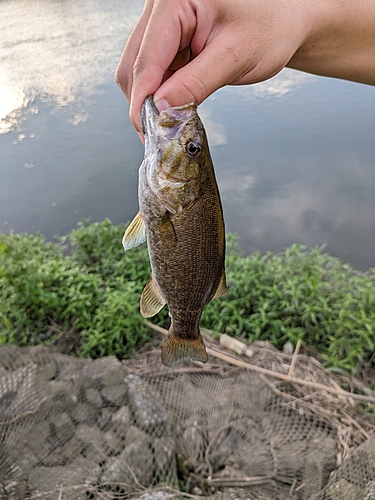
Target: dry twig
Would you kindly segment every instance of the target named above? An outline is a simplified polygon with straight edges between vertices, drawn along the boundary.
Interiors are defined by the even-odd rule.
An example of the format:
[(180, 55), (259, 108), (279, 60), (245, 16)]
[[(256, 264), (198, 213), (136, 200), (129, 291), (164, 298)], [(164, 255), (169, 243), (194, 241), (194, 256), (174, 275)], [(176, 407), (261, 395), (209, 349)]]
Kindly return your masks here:
[[(375, 397), (356, 394), (314, 382), (298, 378), (280, 373), (273, 370), (269, 370), (235, 358), (233, 356), (223, 353), (220, 351), (207, 347), (207, 351), (210, 355), (223, 360), (227, 362), (243, 368), (286, 381), (286, 382), (293, 383), (316, 389), (347, 398), (355, 399), (359, 401), (375, 403)], [(146, 323), (154, 330), (167, 335), (168, 331), (150, 322)]]
[(294, 373), (294, 370), (298, 355), (300, 350), (301, 345), (301, 341), (302, 340), (298, 339), (296, 347), (294, 352), (293, 355), (290, 367), (288, 374), (289, 377), (292, 378)]

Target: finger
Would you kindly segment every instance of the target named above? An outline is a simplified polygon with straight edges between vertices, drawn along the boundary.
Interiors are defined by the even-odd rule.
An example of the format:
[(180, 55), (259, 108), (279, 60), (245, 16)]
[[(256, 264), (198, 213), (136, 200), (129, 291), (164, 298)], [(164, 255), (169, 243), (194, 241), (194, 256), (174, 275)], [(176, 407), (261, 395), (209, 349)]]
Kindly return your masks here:
[[(177, 54), (175, 58), (172, 62), (170, 66), (166, 71), (163, 77), (161, 84), (163, 83), (174, 74), (175, 70), (176, 71), (185, 65), (190, 61), (190, 57), (191, 51), (190, 47), (187, 47), (187, 48), (181, 51)], [(168, 104), (165, 109), (170, 106)]]
[[(164, 80), (166, 72), (170, 67), (179, 51), (187, 47), (194, 32), (195, 22), (195, 13), (189, 6), (189, 2), (180, 0), (181, 9), (175, 7), (176, 0), (172, 5), (168, 2), (158, 3), (153, 10), (137, 55), (133, 69), (133, 78), (130, 105), (130, 117), (136, 129), (140, 132), (140, 113), (145, 97), (150, 94), (154, 94)], [(185, 52), (181, 57), (185, 57)]]
[(139, 51), (140, 45), (152, 11), (153, 5), (153, 0), (148, 0), (145, 4), (142, 14), (128, 39), (121, 56), (120, 61), (115, 73), (115, 80), (125, 95), (128, 101), (130, 101), (132, 84), (133, 82), (133, 66)]
[[(190, 47), (188, 47), (177, 54), (170, 67), (166, 71), (163, 77), (162, 84), (176, 72), (179, 69), (185, 65), (190, 61), (191, 51)], [(165, 102), (160, 105), (160, 100), (159, 102), (159, 111), (166, 109), (170, 107), (169, 103)]]
[(165, 81), (155, 93), (154, 98), (155, 103), (159, 108), (158, 103), (165, 100), (171, 106), (181, 105), (189, 103), (193, 101), (199, 104), (204, 101), (207, 97), (220, 88), (237, 80), (242, 77), (244, 73), (251, 71), (256, 64), (256, 61), (248, 60), (245, 56), (240, 44), (235, 44), (229, 35), (224, 30), (214, 41), (207, 45), (201, 53), (188, 64), (182, 67), (172, 75), (169, 79)]
[(191, 59), (191, 50), (190, 46), (189, 46), (184, 49), (179, 51), (172, 62), (168, 69), (174, 72), (178, 70), (182, 67), (189, 63)]

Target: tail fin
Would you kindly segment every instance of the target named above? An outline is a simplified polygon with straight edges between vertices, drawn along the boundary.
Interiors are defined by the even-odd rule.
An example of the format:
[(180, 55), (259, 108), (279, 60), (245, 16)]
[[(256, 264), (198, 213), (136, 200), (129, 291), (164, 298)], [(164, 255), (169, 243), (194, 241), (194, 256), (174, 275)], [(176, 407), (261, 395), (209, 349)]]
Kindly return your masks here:
[(164, 365), (171, 367), (184, 360), (194, 360), (206, 363), (208, 359), (208, 357), (201, 334), (197, 339), (184, 339), (176, 336), (170, 331), (167, 340), (166, 340), (162, 350), (162, 361)]

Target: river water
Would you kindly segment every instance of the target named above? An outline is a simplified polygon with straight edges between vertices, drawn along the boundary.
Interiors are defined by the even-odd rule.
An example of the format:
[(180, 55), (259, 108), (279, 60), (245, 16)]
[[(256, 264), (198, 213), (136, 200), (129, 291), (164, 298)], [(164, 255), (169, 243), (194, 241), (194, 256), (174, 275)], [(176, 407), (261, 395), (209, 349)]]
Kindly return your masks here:
[[(124, 44), (142, 9), (142, 2), (129, 0), (1, 0), (0, 8), (0, 232), (41, 232), (49, 238), (56, 234), (66, 234), (83, 218), (98, 221), (108, 217), (115, 224), (131, 219), (137, 211), (137, 174), (143, 155), (143, 147), (129, 121), (127, 103), (114, 82), (113, 75)], [(361, 270), (375, 266), (375, 88), (367, 86), (285, 70), (271, 80), (257, 85), (221, 89), (200, 106), (200, 114), (207, 130), (223, 203), (227, 230), (238, 233), (244, 251), (279, 251), (296, 241), (311, 247), (324, 244), (326, 251)]]

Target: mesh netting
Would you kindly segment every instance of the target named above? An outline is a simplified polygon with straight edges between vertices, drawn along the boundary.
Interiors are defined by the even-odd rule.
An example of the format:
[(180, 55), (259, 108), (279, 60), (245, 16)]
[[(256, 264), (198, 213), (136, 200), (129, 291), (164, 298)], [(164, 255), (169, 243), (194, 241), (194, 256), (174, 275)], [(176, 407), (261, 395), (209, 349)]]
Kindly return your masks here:
[[(57, 354), (45, 347), (21, 348), (0, 345), (0, 499), (14, 500), (31, 499), (110, 499), (137, 496), (143, 500), (175, 498), (189, 494), (194, 497), (212, 495), (219, 499), (287, 499), (346, 500), (375, 499), (375, 440), (368, 435), (374, 425), (359, 415), (355, 402), (344, 397), (304, 388), (222, 362), (213, 362), (204, 367), (184, 364), (174, 370), (166, 369), (160, 364), (160, 352), (148, 351), (136, 360), (121, 362), (112, 356), (92, 361)], [(286, 374), (290, 366), (290, 356), (260, 343), (253, 346), (252, 364)], [(298, 376), (334, 387), (336, 383), (317, 361), (300, 355), (295, 369)]]

